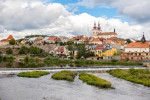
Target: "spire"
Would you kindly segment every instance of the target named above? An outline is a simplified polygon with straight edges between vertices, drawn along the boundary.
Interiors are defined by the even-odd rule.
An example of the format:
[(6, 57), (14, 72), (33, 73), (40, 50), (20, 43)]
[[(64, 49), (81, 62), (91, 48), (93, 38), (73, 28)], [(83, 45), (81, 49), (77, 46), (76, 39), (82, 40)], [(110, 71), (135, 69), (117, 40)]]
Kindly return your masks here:
[(146, 41), (144, 34), (144, 31), (143, 34), (141, 41), (143, 43), (147, 42)]
[(98, 30), (102, 29), (100, 27), (100, 23), (98, 21)]
[(94, 25), (93, 29), (96, 29), (96, 22), (94, 20)]
[(115, 29), (114, 27), (114, 32), (116, 32)]

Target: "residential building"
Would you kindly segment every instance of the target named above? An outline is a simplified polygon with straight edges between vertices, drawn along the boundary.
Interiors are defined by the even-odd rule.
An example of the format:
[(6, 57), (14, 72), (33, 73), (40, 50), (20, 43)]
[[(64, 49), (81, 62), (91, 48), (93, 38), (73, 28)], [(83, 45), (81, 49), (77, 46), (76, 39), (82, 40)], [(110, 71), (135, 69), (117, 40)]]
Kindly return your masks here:
[(15, 38), (11, 35), (9, 35), (7, 39), (4, 39), (0, 40), (0, 46), (8, 45), (10, 40)]
[(137, 61), (150, 60), (150, 55), (149, 57), (150, 53), (150, 49), (149, 42), (146, 42), (144, 34), (141, 40), (143, 42), (133, 42), (125, 46), (124, 51), (125, 52), (121, 54), (121, 58), (122, 60), (126, 60), (129, 59), (127, 60)]

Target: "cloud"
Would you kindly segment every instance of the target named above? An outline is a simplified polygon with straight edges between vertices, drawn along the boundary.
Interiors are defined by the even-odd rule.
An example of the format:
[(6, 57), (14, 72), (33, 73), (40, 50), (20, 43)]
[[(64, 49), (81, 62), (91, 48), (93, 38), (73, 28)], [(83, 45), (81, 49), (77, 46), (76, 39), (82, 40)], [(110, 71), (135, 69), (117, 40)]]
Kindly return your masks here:
[(149, 11), (150, 7), (149, 4), (150, 6), (150, 1), (148, 0), (83, 0), (75, 4), (71, 4), (73, 5), (80, 6), (84, 6), (92, 8), (95, 6), (101, 6), (99, 7), (103, 6), (108, 7), (118, 8), (118, 13), (126, 16), (127, 17), (132, 19), (139, 23), (144, 24), (149, 23), (150, 19), (150, 15)]
[[(123, 22), (119, 19), (118, 18), (108, 19), (106, 15), (106, 17), (99, 17), (97, 18), (86, 13), (81, 13), (83, 14), (76, 15), (71, 12), (70, 12), (62, 5), (58, 3), (52, 3), (46, 4), (44, 3), (40, 0), (24, 0), (26, 1), (20, 0), (0, 0), (0, 39), (5, 38), (10, 34), (11, 34), (16, 38), (21, 38), (27, 35), (35, 34), (60, 35), (66, 36), (81, 35), (85, 35), (89, 32), (91, 35), (94, 21), (98, 22), (99, 21), (104, 32), (110, 32), (114, 30), (115, 27), (116, 29), (117, 34), (118, 32), (119, 37), (126, 38), (138, 38), (142, 36), (143, 30), (145, 33), (146, 37), (150, 37), (149, 33), (150, 31), (149, 27), (144, 27), (138, 24), (136, 25), (131, 25), (127, 22)], [(108, 0), (107, 0), (103, 3), (108, 3)], [(77, 10), (76, 8), (75, 11)]]
[(0, 3), (0, 9), (1, 7), (0, 14), (0, 25), (1, 25), (8, 30), (14, 30), (19, 31), (27, 29), (37, 29), (42, 28), (42, 27), (50, 24), (54, 22), (61, 16), (65, 16), (71, 14), (71, 13), (66, 10), (63, 5), (56, 3), (45, 5), (40, 1), (32, 0), (28, 1), (30, 0), (25, 1), (21, 0), (1, 0)]

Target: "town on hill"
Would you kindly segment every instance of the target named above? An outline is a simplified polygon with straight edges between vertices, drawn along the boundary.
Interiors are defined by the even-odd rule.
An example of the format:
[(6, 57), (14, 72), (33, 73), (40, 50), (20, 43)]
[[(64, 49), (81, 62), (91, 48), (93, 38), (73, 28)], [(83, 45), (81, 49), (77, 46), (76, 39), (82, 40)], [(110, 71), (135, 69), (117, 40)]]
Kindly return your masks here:
[(43, 59), (48, 56), (50, 55), (52, 57), (56, 57), (60, 59), (75, 60), (81, 59), (95, 61), (111, 61), (115, 62), (119, 61), (124, 62), (126, 61), (131, 62), (141, 62), (146, 61), (150, 59), (149, 55), (150, 55), (149, 50), (150, 52), (149, 44), (150, 43), (146, 41), (144, 34), (143, 35), (141, 40), (119, 38), (114, 28), (113, 32), (103, 32), (101, 29), (100, 23), (99, 22), (97, 27), (95, 22), (94, 24), (92, 34), (92, 36), (86, 36), (82, 35), (71, 37), (61, 36), (57, 36), (37, 35), (32, 35), (16, 40), (13, 36), (13, 34), (9, 35), (7, 39), (2, 39), (0, 42), (0, 51), (1, 55), (12, 55), (16, 60), (17, 61), (23, 61), (23, 58), (28, 57), (37, 57)]

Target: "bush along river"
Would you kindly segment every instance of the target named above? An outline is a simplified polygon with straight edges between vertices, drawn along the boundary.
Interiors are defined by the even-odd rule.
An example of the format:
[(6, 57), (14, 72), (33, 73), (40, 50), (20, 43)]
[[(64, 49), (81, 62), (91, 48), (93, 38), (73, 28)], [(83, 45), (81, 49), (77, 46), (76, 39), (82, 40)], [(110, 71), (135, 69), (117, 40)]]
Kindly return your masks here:
[[(88, 74), (82, 73), (78, 73), (63, 71), (56, 74), (57, 73), (38, 72), (32, 71), (34, 72), (21, 73), (21, 75), (0, 75), (0, 96), (1, 100), (149, 100), (150, 98), (150, 87), (130, 82), (113, 76), (108, 73), (86, 73)], [(111, 84), (112, 85), (110, 86), (114, 88), (102, 88), (97, 87), (97, 86), (100, 80), (101, 81), (107, 84)], [(35, 73), (38, 73), (39, 76), (35, 76)], [(92, 82), (90, 81), (95, 81), (96, 85)], [(71, 80), (67, 80), (69, 79), (73, 79), (73, 81)], [(68, 77), (65, 76), (67, 75)], [(92, 79), (90, 78), (93, 77)]]

